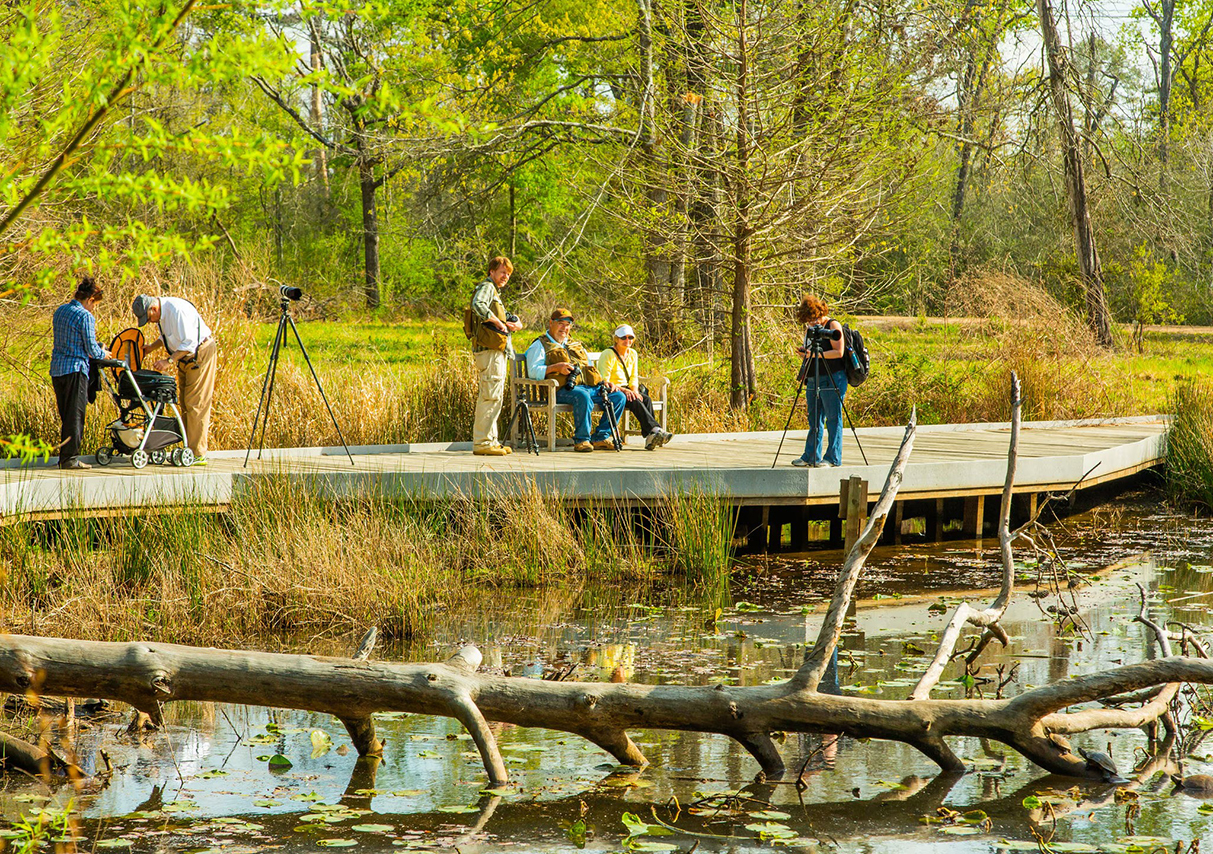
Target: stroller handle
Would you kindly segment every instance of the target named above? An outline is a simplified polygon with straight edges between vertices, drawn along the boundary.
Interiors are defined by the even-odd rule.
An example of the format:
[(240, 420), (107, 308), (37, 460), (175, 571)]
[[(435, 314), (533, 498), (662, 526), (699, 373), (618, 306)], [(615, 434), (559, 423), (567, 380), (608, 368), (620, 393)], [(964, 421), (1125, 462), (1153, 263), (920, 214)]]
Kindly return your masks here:
[(110, 368), (130, 368), (125, 360), (112, 359), (101, 359), (96, 361), (101, 367)]

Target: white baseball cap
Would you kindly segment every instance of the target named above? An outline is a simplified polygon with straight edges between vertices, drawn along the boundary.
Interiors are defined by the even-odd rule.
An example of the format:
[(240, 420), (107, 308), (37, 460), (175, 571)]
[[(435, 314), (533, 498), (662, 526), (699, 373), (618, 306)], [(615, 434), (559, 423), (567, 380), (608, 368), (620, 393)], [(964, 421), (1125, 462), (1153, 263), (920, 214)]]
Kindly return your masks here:
[(613, 333), (613, 337), (622, 339), (628, 336), (635, 338), (635, 333), (633, 329), (630, 325), (624, 324), (616, 328)]

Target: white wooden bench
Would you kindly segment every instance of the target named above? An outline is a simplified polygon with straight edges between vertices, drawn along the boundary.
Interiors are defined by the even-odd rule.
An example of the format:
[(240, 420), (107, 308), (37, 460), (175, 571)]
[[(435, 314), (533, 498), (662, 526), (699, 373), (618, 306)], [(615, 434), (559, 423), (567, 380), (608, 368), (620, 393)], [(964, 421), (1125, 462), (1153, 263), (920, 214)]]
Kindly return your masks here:
[[(510, 372), (510, 408), (507, 417), (514, 412), (519, 401), (526, 400), (533, 416), (538, 413), (546, 413), (547, 446), (549, 451), (556, 451), (556, 414), (561, 413), (573, 413), (573, 405), (557, 403), (555, 393), (561, 383), (556, 379), (533, 380), (527, 375), (525, 353), (518, 353), (512, 361)], [(667, 399), (669, 380), (663, 377), (657, 385), (642, 375), (638, 383), (647, 386), (652, 401), (654, 414), (663, 430), (667, 428), (668, 403)], [(640, 429), (631, 427), (630, 414), (625, 408), (621, 422), (622, 439), (626, 442), (627, 435), (640, 435)], [(515, 449), (520, 446), (519, 426), (516, 421), (510, 438)], [(592, 365), (596, 365), (601, 352), (590, 352), (588, 356)], [(595, 403), (594, 412), (602, 411), (602, 404)]]

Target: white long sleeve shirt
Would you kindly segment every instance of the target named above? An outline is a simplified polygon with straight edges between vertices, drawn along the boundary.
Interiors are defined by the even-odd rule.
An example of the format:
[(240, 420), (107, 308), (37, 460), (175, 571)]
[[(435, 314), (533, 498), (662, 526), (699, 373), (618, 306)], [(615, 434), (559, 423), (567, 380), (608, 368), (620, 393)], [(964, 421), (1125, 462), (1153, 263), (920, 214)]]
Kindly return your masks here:
[(180, 298), (160, 297), (161, 318), (158, 325), (169, 355), (183, 350), (195, 355), (199, 345), (213, 334), (211, 329), (207, 326), (194, 306), (187, 300)]

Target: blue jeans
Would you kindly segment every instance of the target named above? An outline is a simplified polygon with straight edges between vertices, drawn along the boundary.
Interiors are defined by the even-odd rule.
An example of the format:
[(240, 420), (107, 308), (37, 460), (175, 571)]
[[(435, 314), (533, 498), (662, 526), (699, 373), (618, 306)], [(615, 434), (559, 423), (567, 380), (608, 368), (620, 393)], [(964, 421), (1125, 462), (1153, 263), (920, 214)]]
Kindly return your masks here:
[[(828, 431), (829, 437), (823, 460), (836, 466), (841, 465), (842, 419), (842, 408), (847, 388), (846, 370), (837, 370), (827, 373), (823, 371), (816, 382), (811, 372), (805, 384), (807, 411), (809, 422), (809, 430), (802, 459), (811, 464), (822, 461), (821, 448), (823, 426)], [(814, 419), (814, 403), (816, 399), (816, 417)]]
[[(602, 441), (610, 438), (610, 425), (605, 410), (599, 421), (598, 427), (591, 436), (591, 415), (593, 408), (599, 397), (597, 389), (578, 384), (571, 391), (562, 387), (557, 389), (556, 400), (558, 404), (569, 404), (573, 406), (574, 432), (575, 443)], [(625, 407), (626, 398), (622, 391), (616, 391), (609, 394), (609, 398), (617, 423)]]

